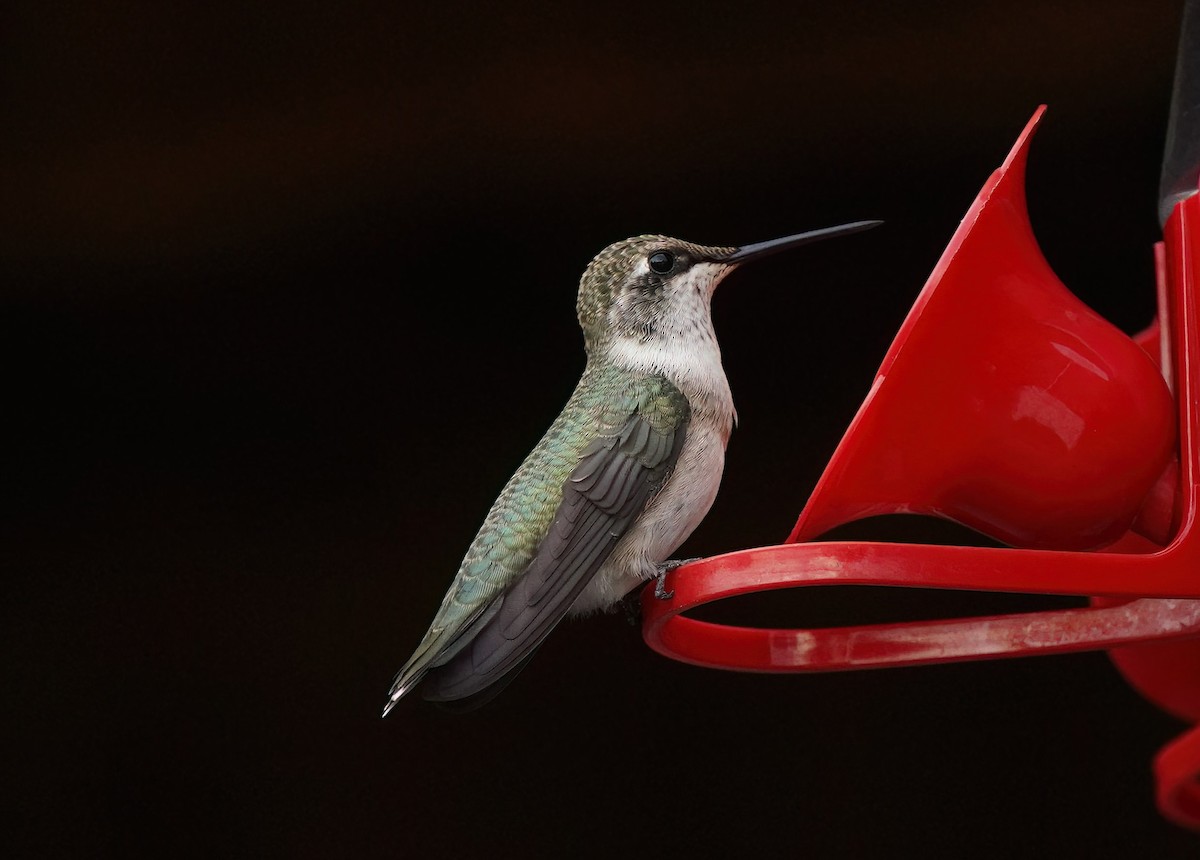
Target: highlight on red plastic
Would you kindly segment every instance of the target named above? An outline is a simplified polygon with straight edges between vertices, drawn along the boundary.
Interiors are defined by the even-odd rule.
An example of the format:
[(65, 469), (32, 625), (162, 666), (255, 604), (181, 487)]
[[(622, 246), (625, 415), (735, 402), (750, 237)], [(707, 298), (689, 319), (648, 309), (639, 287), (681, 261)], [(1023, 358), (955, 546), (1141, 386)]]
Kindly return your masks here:
[[(1032, 233), (1025, 205), (1024, 169), (1030, 141), (1044, 110), (1042, 105), (976, 198), (897, 335), (869, 392), (785, 543), (700, 560), (675, 570), (666, 585), (675, 595), (665, 602), (643, 593), (644, 641), (664, 656), (706, 667), (759, 672), (802, 672), (876, 668), (1108, 649), (1118, 669), (1147, 698), (1186, 720), (1200, 723), (1200, 534), (1196, 522), (1200, 484), (1200, 195), (1184, 199), (1167, 222), (1157, 253), (1159, 314), (1154, 324), (1135, 339), (1122, 334), (1068, 292), (1046, 263)], [(703, 622), (684, 613), (706, 604), (753, 592), (824, 585), (864, 585), (1091, 596), (1090, 606), (1009, 615), (815, 629), (764, 629)], [(853, 520), (886, 513), (918, 513), (954, 520), (1007, 544), (1000, 548), (817, 540), (826, 531)], [(1200, 743), (1192, 733), (1164, 750), (1157, 764), (1160, 808), (1173, 821), (1200, 828)]]

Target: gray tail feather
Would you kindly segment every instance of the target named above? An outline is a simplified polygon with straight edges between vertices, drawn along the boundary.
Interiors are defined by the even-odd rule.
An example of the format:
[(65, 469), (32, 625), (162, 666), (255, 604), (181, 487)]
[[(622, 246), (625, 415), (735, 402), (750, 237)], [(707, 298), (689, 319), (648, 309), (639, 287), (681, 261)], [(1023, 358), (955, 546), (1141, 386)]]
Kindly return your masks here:
[(488, 704), (507, 688), (533, 657), (537, 649), (529, 653), (505, 674), (480, 691), (466, 697), (440, 698), (437, 683), (437, 674), (432, 674), (427, 682), (427, 689), (422, 693), (423, 698), (436, 704), (439, 709), (452, 713), (461, 714), (472, 712)]
[(435, 640), (426, 640), (394, 677), (389, 692), (389, 701), (384, 707), (382, 716), (386, 717), (399, 700), (421, 681), (430, 672), (452, 660), (472, 641), (482, 627), (486, 625), (500, 610), (504, 603), (504, 595), (499, 595), (490, 602), (480, 607), (462, 627), (459, 633), (447, 642), (435, 648)]
[(382, 717), (386, 717), (401, 699), (405, 695), (425, 676), (427, 669), (423, 668), (414, 672), (405, 667), (395, 678), (388, 694), (389, 698), (382, 711)]
[(470, 695), (446, 695), (439, 685), (439, 674), (438, 669), (426, 666), (414, 671), (407, 667), (397, 674), (389, 691), (389, 700), (383, 709), (382, 716), (386, 717), (399, 701), (428, 676), (422, 698), (435, 704), (443, 710), (454, 713), (467, 713), (478, 709), (489, 703), (505, 689), (527, 665), (537, 651), (535, 647), (504, 674), (490, 682), (488, 686)]

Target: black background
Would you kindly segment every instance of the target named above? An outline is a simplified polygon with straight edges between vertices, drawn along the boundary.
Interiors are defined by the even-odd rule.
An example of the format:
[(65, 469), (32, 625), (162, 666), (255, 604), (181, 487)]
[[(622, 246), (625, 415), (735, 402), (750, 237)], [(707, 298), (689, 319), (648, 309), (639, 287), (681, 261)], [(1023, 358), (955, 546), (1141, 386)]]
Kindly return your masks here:
[[(1049, 104), (1029, 165), (1030, 214), (1048, 260), (1082, 299), (1129, 333), (1151, 321), (1157, 189), (1181, 7), (1177, 2), (842, 3), (584, 4), (533, 11), (437, 5), (130, 3), (17, 4), (0, 26), (0, 244), (7, 450), (3, 531), (3, 765), (13, 856), (651, 856), (678, 849), (703, 856), (1194, 857), (1200, 844), (1154, 811), (1151, 757), (1186, 727), (1136, 695), (1101, 653), (867, 673), (762, 677), (692, 668), (653, 654), (621, 614), (562, 624), (520, 678), (484, 711), (454, 717), (413, 697), (380, 721), (388, 681), (419, 638), (494, 495), (567, 397), (584, 362), (573, 302), (582, 267), (611, 240), (657, 231), (704, 243), (739, 244), (861, 218), (885, 218), (885, 227), (770, 260), (729, 278), (713, 309), (740, 415), (719, 500), (679, 555), (703, 555), (782, 541), (861, 399), (892, 336), (973, 197), (1039, 104)], [(1071, 599), (837, 591), (748, 608), (794, 625), (1068, 605)], [(960, 539), (955, 531), (913, 524), (902, 539)]]

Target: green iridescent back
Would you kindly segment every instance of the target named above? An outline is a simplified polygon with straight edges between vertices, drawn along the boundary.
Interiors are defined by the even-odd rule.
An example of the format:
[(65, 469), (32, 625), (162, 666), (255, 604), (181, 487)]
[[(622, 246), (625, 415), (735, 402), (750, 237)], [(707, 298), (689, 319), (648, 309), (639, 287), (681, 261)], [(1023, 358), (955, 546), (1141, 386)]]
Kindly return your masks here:
[(563, 485), (578, 464), (583, 450), (598, 436), (617, 433), (635, 411), (644, 416), (656, 431), (668, 436), (688, 417), (689, 405), (683, 394), (664, 377), (637, 375), (610, 365), (590, 362), (566, 406), (503, 489), (466, 554), (454, 582), (408, 668), (433, 661), (484, 605), (519, 577), (533, 558), (542, 539), (549, 529), (563, 497)]

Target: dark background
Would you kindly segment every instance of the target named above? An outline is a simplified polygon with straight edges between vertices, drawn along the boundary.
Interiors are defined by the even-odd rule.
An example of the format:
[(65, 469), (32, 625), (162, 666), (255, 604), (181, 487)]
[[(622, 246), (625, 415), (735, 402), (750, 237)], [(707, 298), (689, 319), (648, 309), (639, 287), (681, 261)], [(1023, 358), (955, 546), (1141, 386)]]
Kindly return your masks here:
[[(1185, 727), (1137, 696), (1101, 653), (867, 673), (766, 677), (704, 670), (656, 656), (621, 614), (563, 624), (520, 678), (487, 709), (451, 716), (413, 697), (380, 721), (388, 681), (420, 637), (494, 495), (568, 396), (584, 360), (573, 308), (578, 275), (601, 246), (640, 231), (735, 245), (861, 218), (886, 218), (885, 227), (764, 262), (729, 279), (713, 309), (740, 415), (718, 503), (679, 555), (704, 555), (782, 541), (865, 392), (889, 341), (972, 199), (1039, 104), (1050, 105), (1029, 163), (1030, 214), (1048, 260), (1082, 299), (1129, 333), (1152, 319), (1156, 196), (1181, 8), (1178, 2), (843, 3), (590, 4), (533, 11), (433, 4), (131, 3), (17, 4), (0, 15), (0, 242), (6, 445), (2, 560), (3, 760), (8, 856), (651, 856), (678, 849), (703, 856), (1195, 857), (1200, 843), (1154, 811), (1151, 756)], [(839, 623), (1077, 604), (1072, 599), (829, 591), (744, 608), (789, 624)], [(900, 539), (962, 539), (953, 529), (883, 524)]]

